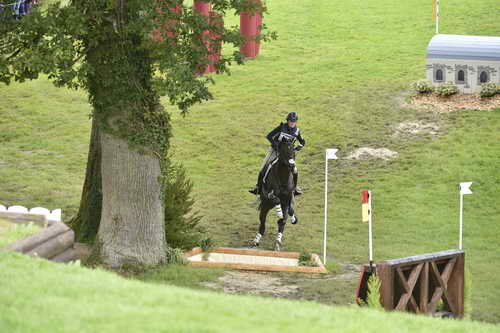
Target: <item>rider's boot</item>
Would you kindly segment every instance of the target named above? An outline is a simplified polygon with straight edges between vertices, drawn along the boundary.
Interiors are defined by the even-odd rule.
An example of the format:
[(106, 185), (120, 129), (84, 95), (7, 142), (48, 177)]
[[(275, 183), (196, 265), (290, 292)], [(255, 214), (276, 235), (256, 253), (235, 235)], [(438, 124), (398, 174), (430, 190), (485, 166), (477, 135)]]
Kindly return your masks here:
[(298, 178), (298, 172), (297, 172), (293, 174), (293, 178), (295, 187), (294, 194), (295, 196), (299, 196), (299, 195), (303, 194), (303, 190), (299, 187), (297, 186)]

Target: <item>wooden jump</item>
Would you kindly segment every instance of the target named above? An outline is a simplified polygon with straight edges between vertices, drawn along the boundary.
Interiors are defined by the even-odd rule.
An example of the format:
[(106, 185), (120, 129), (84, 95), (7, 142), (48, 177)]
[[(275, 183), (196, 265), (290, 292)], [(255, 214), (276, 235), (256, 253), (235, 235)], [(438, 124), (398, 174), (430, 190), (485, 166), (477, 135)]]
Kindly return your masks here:
[[(189, 265), (193, 266), (214, 267), (224, 267), (242, 270), (260, 271), (283, 272), (319, 273), (327, 273), (326, 269), (322, 263), (318, 255), (312, 254), (311, 260), (318, 266), (297, 266), (275, 265), (267, 265), (221, 262), (199, 261), (189, 261)], [(268, 257), (294, 259), (299, 259), (300, 255), (300, 252), (282, 252), (258, 250), (246, 249), (239, 249), (218, 247), (209, 251), (209, 253), (214, 253), (240, 255), (263, 257)], [(203, 250), (199, 247), (197, 247), (188, 252), (183, 255), (187, 258), (203, 253)]]
[(463, 317), (464, 311), (464, 268), (465, 254), (463, 250), (451, 250), (385, 261), (377, 263), (376, 270), (381, 282), (381, 302), (386, 310), (393, 310), (427, 314), (436, 314), (439, 301), (443, 300), (445, 311), (452, 313), (455, 317)]
[(1, 251), (10, 251), (19, 252), (30, 256), (43, 258), (59, 262), (67, 262), (78, 259), (74, 247), (74, 242), (75, 236), (73, 231), (64, 223), (45, 219), (47, 216), (35, 214), (14, 212), (0, 212), (0, 217), (3, 217), (14, 223), (27, 223), (27, 221), (33, 222), (43, 228), (41, 231), (25, 238), (10, 244), (0, 250)]

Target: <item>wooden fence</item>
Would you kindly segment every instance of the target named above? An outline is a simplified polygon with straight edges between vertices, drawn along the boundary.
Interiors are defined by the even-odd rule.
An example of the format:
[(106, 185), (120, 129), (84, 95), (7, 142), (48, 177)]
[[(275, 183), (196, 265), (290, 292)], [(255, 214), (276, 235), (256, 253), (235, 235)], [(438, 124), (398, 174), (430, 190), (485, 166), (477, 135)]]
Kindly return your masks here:
[(441, 300), (444, 307), (442, 311), (451, 313), (456, 317), (462, 317), (464, 313), (464, 266), (465, 252), (460, 250), (445, 251), (397, 259), (384, 261), (377, 264), (376, 270), (381, 282), (381, 302), (386, 310), (408, 311), (416, 313), (433, 314), (437, 312)]

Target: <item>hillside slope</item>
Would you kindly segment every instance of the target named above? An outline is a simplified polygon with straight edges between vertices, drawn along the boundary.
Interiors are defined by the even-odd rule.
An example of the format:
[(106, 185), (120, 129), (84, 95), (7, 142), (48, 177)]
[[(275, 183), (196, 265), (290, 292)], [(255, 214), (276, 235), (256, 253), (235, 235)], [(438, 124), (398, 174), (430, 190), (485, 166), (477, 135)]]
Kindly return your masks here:
[(0, 258), (0, 331), (13, 333), (18, 332), (127, 332), (241, 332), (323, 332), (327, 331), (356, 332), (430, 332), (493, 332), (496, 328), (491, 325), (465, 321), (443, 320), (354, 308), (329, 307), (312, 303), (227, 295), (149, 284), (125, 279), (108, 272), (55, 264), (44, 260), (33, 259), (14, 254), (1, 253)]

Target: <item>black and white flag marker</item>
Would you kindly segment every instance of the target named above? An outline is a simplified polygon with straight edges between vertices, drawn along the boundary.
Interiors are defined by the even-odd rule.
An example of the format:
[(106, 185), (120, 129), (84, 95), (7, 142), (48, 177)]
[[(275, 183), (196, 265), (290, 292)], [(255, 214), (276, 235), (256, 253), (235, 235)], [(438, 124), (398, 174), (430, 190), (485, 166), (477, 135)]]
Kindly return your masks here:
[(336, 160), (339, 158), (335, 155), (338, 151), (338, 149), (326, 149), (325, 158), (325, 188), (324, 221), (324, 238), (323, 255), (324, 261), (323, 259), (323, 264), (326, 264), (326, 259), (327, 227), (327, 206), (328, 200), (327, 202), (328, 186), (328, 160)]
[(459, 184), (460, 190), (460, 215), (459, 236), (459, 249), (462, 250), (463, 248), (463, 196), (469, 194), (473, 194), (473, 193), (470, 189), (471, 184), (472, 186), (472, 182), (462, 182)]

